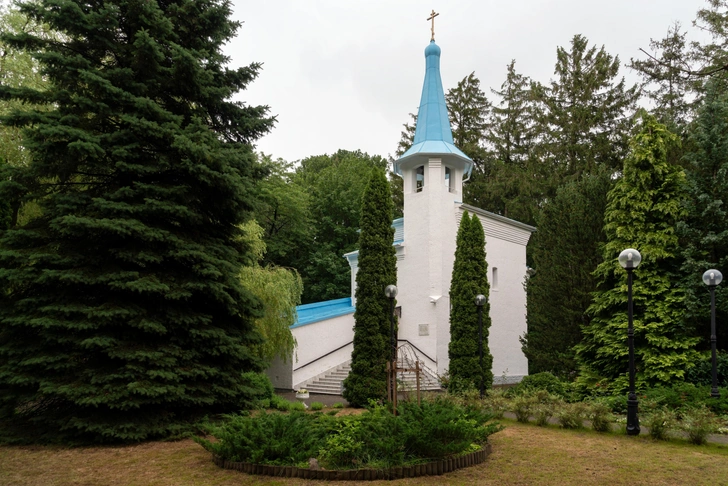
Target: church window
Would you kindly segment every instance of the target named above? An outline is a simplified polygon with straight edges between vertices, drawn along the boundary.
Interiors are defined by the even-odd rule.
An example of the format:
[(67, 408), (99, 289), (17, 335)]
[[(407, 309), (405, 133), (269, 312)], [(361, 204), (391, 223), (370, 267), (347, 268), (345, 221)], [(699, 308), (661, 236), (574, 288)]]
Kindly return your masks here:
[(445, 169), (445, 185), (448, 189), (449, 192), (453, 192), (452, 189), (452, 181), (451, 168), (446, 166)]
[(415, 171), (415, 192), (420, 192), (423, 190), (425, 181), (424, 166), (418, 166)]
[(498, 268), (493, 266), (492, 270), (491, 289), (494, 290), (498, 290)]

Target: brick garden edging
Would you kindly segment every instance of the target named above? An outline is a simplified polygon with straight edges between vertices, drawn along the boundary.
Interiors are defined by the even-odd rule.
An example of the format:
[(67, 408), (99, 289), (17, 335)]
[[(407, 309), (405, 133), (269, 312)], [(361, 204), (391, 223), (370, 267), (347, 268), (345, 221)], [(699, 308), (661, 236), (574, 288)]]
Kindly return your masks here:
[(368, 469), (332, 470), (301, 468), (293, 466), (284, 466), (264, 465), (229, 461), (213, 455), (213, 462), (221, 468), (235, 470), (250, 474), (307, 479), (338, 480), (389, 480), (422, 476), (427, 475), (439, 475), (463, 468), (479, 464), (485, 461), (492, 449), (489, 443), (480, 450), (464, 455), (417, 465), (395, 467), (387, 469)]

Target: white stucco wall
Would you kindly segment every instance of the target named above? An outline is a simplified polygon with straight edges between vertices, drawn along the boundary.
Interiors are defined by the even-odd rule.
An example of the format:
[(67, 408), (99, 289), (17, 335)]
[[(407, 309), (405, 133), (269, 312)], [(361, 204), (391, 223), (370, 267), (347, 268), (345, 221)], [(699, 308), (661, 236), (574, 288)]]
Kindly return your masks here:
[[(351, 359), (354, 324), (353, 313), (296, 327), (292, 329), (293, 335), (297, 342), (296, 354), (298, 360), (293, 364), (292, 388)], [(322, 356), (343, 346), (345, 347), (317, 361), (312, 362)]]
[[(491, 324), (489, 339), (489, 347), (494, 360), (492, 370), (497, 384), (505, 375), (507, 383), (517, 382), (528, 373), (528, 362), (522, 351), (519, 339), (526, 331), (526, 293), (524, 287), (526, 275), (526, 246), (531, 234), (529, 227), (469, 206), (465, 206), (460, 209), (468, 209), (470, 213), (476, 214), (483, 225), (486, 238), (486, 258), (488, 265), (488, 276), (490, 287), (489, 295)], [(497, 269), (497, 283), (493, 278), (493, 269)]]

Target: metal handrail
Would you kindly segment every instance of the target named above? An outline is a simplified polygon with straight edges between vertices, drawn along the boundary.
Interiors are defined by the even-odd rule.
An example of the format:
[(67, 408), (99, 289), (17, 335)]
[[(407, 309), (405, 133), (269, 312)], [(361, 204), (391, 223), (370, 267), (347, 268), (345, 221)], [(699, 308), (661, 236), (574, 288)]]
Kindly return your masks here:
[(311, 361), (305, 364), (293, 369), (294, 372), (299, 370), (316, 362), (342, 349), (353, 343), (353, 341), (351, 341), (347, 343)]
[[(309, 362), (298, 367), (293, 369), (294, 372), (304, 368), (344, 348), (354, 343), (351, 341), (317, 358)], [(433, 359), (415, 345), (408, 340), (404, 339), (398, 339), (397, 341), (402, 343), (406, 343), (427, 358), (432, 362), (437, 363), (437, 361)]]
[(410, 342), (409, 340), (403, 339), (399, 339), (396, 341), (409, 344), (409, 345), (420, 353), (434, 363), (437, 363), (437, 361), (429, 356), (415, 345)]

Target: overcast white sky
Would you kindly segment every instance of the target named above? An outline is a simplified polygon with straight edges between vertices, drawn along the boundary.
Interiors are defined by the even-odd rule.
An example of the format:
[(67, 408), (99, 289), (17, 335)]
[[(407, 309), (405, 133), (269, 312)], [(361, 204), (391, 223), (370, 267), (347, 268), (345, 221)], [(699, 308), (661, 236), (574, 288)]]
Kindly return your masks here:
[[(693, 32), (692, 22), (698, 9), (708, 6), (705, 0), (429, 0), (268, 0), (255, 2), (234, 0), (234, 17), (244, 22), (235, 40), (226, 47), (234, 67), (256, 62), (264, 63), (259, 77), (237, 98), (247, 103), (269, 105), (278, 122), (272, 132), (257, 143), (257, 150), (291, 161), (344, 149), (361, 151), (386, 156), (395, 151), (403, 124), (418, 107), (424, 74), (424, 50), (430, 39), (430, 24), (426, 19), (433, 8), (440, 13), (435, 22), (436, 43), (442, 48), (441, 69), (445, 91), (473, 71), (480, 80), (483, 91), (501, 87), (509, 61), (515, 58), (517, 71), (545, 84), (552, 78), (557, 46), (568, 46), (575, 33), (585, 35), (592, 45), (603, 46), (625, 64), (632, 58), (643, 58), (640, 47), (648, 49), (650, 38), (661, 39), (675, 20)], [(634, 83), (638, 78), (625, 67), (621, 73)]]

